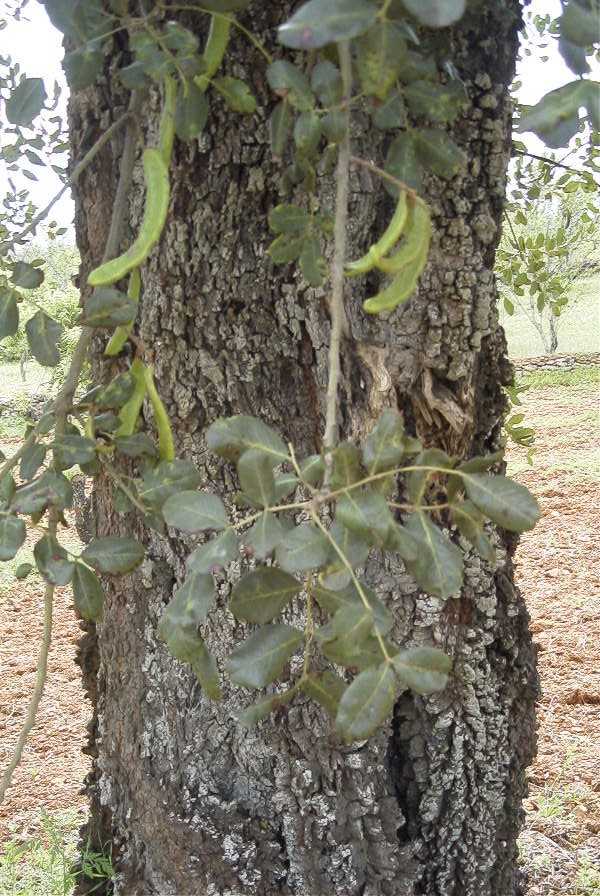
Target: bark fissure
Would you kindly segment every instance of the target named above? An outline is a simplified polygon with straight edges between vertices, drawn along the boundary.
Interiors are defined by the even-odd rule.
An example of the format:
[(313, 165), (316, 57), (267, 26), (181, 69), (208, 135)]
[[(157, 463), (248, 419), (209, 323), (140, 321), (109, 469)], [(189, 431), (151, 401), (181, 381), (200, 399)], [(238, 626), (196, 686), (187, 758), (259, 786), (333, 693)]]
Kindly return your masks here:
[[(98, 630), (97, 651), (84, 660), (97, 714), (93, 732), (92, 830), (115, 844), (118, 896), (242, 896), (322, 896), (512, 896), (517, 893), (514, 839), (533, 740), (534, 661), (523, 601), (512, 585), (511, 545), (494, 535), (499, 550), (496, 570), (467, 553), (465, 586), (460, 598), (445, 602), (420, 593), (399, 560), (373, 558), (366, 575), (397, 616), (395, 635), (401, 644), (435, 643), (456, 659), (452, 686), (434, 698), (400, 697), (391, 726), (365, 744), (341, 747), (319, 707), (299, 699), (254, 731), (241, 730), (233, 718), (252, 697), (226, 687), (222, 705), (207, 701), (189, 670), (171, 657), (156, 635), (157, 622), (181, 575), (192, 540), (137, 531), (150, 548), (142, 572), (109, 586), (105, 620)], [(248, 78), (261, 102), (260, 114), (250, 122), (233, 118), (214, 100), (209, 127), (196, 146), (176, 144), (172, 170), (172, 214), (160, 247), (144, 270), (139, 334), (173, 421), (178, 453), (193, 458), (212, 489), (227, 495), (236, 489), (232, 473), (206, 452), (202, 431), (217, 415), (252, 413), (277, 426), (302, 455), (321, 447), (330, 325), (324, 291), (308, 289), (293, 271), (272, 270), (266, 255), (268, 210), (278, 202), (276, 167), (269, 157), (267, 120), (272, 103), (254, 53), (236, 37), (234, 74)], [(491, 267), (498, 235), (510, 141), (510, 103), (507, 93), (516, 54), (516, 34), (505, 4), (494, 1), (453, 32), (455, 60), (469, 92), (470, 105), (453, 132), (469, 156), (469, 170), (448, 184), (432, 178), (426, 187), (436, 226), (431, 259), (416, 296), (390, 319), (366, 317), (360, 308), (365, 286), (355, 284), (347, 308), (349, 331), (343, 347), (339, 426), (344, 437), (362, 436), (385, 406), (403, 409), (407, 426), (431, 444), (465, 455), (497, 448), (504, 399), (499, 385), (510, 380)], [(390, 209), (370, 171), (352, 171), (349, 238), (354, 249), (368, 241)], [(111, 163), (104, 159), (79, 187), (77, 232), (86, 271), (95, 263), (103, 208), (97, 209), (99, 185), (110, 195)], [(220, 665), (244, 630), (226, 611), (229, 582), (224, 580), (205, 635)], [(135, 519), (115, 514), (108, 484), (100, 482), (94, 498), (98, 531), (136, 532)], [(102, 93), (73, 101), (74, 133), (106, 114)], [(248, 19), (269, 44), (282, 11), (265, 5)], [(352, 143), (374, 159), (381, 148), (359, 131)], [(139, 204), (132, 205), (131, 223), (139, 221)]]

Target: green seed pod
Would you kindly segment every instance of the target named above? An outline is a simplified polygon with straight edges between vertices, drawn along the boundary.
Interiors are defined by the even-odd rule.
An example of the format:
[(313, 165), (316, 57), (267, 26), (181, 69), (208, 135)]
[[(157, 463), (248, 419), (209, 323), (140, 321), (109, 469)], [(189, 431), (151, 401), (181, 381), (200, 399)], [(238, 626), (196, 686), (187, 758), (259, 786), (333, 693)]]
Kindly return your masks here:
[(366, 273), (374, 268), (378, 260), (387, 254), (402, 236), (408, 216), (408, 203), (406, 191), (401, 191), (395, 212), (388, 226), (378, 241), (370, 247), (367, 253), (357, 260), (348, 264), (345, 271), (347, 276), (358, 276)]
[(146, 390), (152, 406), (158, 435), (159, 451), (159, 456), (161, 460), (172, 461), (175, 457), (175, 453), (173, 437), (169, 418), (165, 407), (159, 395), (154, 382), (152, 367), (146, 367), (144, 371), (144, 375)]
[(89, 285), (94, 287), (114, 284), (135, 268), (140, 266), (146, 259), (160, 238), (167, 216), (170, 196), (168, 170), (160, 150), (151, 148), (144, 151), (143, 158), (144, 174), (146, 186), (146, 201), (142, 223), (136, 240), (124, 254), (101, 265), (90, 273), (88, 280)]
[[(104, 355), (109, 357), (118, 355), (127, 341), (133, 327), (133, 321), (128, 324), (118, 326), (105, 348)], [(139, 301), (141, 286), (141, 278), (139, 268), (135, 268), (130, 275), (127, 295), (132, 299), (137, 302)]]
[(207, 90), (211, 80), (221, 66), (230, 37), (231, 21), (228, 17), (212, 15), (211, 23), (207, 41), (202, 58), (205, 68), (205, 72), (194, 79), (196, 85), (203, 93)]
[(143, 403), (146, 393), (145, 366), (141, 360), (136, 358), (133, 362), (130, 370), (135, 384), (133, 393), (126, 403), (120, 410), (118, 415), (121, 423), (115, 433), (115, 437), (129, 436), (134, 433), (137, 422)]

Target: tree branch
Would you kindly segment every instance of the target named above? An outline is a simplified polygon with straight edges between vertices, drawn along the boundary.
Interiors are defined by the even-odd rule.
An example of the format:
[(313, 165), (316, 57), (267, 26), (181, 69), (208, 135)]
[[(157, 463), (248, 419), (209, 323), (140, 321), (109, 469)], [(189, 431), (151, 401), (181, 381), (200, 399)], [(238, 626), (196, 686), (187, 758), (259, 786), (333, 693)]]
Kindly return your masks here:
[[(344, 139), (340, 142), (336, 175), (336, 200), (334, 238), (334, 254), (331, 271), (332, 281), (332, 288), (330, 309), (331, 317), (331, 332), (329, 350), (328, 379), (324, 444), (325, 449), (332, 449), (337, 441), (338, 430), (337, 419), (341, 340), (345, 322), (344, 299), (344, 266), (346, 250), (349, 184), (350, 148), (350, 115), (348, 103), (351, 95), (352, 85), (351, 59), (348, 41), (341, 41), (338, 46), (343, 85), (344, 101), (345, 128)], [(325, 479), (327, 484), (331, 470), (331, 454), (326, 457), (327, 470)]]
[(516, 155), (526, 156), (546, 163), (551, 166), (561, 168), (577, 174), (582, 174), (583, 172), (571, 166), (565, 165), (564, 163), (539, 155), (518, 149), (513, 146), (513, 153)]

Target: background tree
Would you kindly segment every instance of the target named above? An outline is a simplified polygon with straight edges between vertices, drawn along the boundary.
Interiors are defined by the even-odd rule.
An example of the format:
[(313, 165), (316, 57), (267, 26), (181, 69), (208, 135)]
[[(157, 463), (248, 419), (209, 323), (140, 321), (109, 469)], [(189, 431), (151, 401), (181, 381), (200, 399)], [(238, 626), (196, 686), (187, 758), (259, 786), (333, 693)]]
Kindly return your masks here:
[[(102, 599), (97, 573), (126, 573), (147, 560), (126, 583), (108, 577), (103, 622), (82, 644), (81, 664), (96, 711), (91, 737), (91, 840), (114, 843), (120, 893), (243, 892), (249, 893), (510, 894), (518, 892), (515, 845), (526, 766), (533, 751), (534, 660), (523, 601), (512, 584), (513, 531), (533, 525), (537, 511), (529, 498), (502, 476), (481, 475), (495, 462), (510, 370), (498, 321), (492, 270), (503, 205), (512, 126), (508, 86), (514, 73), (519, 5), (442, 3), (311, 0), (289, 21), (291, 3), (272, 9), (238, 0), (211, 0), (201, 9), (173, 4), (130, 13), (126, 3), (45, 4), (67, 39), (66, 67), (73, 92), (69, 121), (77, 205), (76, 230), (82, 261), (84, 331), (52, 410), (3, 469), (5, 552), (21, 536), (22, 515), (48, 520), (35, 560), (47, 583), (45, 645), (49, 638), (53, 587), (72, 579), (76, 605), (85, 618), (98, 617)], [(334, 512), (342, 534), (327, 536), (344, 569), (337, 568), (315, 530), (279, 534), (275, 558), (280, 569), (323, 569), (330, 601), (339, 601), (336, 576), (348, 574), (369, 611), (358, 654), (341, 637), (358, 637), (343, 606), (327, 624), (310, 596), (286, 604), (284, 620), (305, 625), (298, 640), (334, 644), (320, 653), (357, 675), (310, 688), (298, 656), (275, 670), (291, 690), (267, 697), (274, 719), (244, 731), (236, 718), (251, 699), (227, 683), (217, 703), (217, 668), (253, 687), (271, 682), (267, 649), (250, 664), (242, 621), (264, 622), (226, 598), (248, 560), (217, 539), (197, 547), (184, 584), (186, 560), (195, 541), (179, 531), (238, 527), (232, 467), (217, 462), (207, 448), (236, 461), (243, 500), (269, 508), (275, 481), (265, 454), (287, 460), (310, 496), (297, 505), (327, 535), (323, 506)], [(58, 542), (62, 512), (71, 502), (63, 471), (75, 463), (95, 475), (96, 536), (79, 557), (67, 554)], [(430, 229), (423, 229), (407, 283), (402, 270), (382, 293), (377, 269), (389, 267), (403, 198), (411, 212), (433, 217), (432, 252), (416, 293), (407, 304), (424, 264)], [(13, 248), (37, 223), (29, 210), (25, 230), (5, 242), (4, 333), (14, 332), (19, 291), (40, 285), (36, 266), (16, 260)], [(584, 79), (554, 111), (555, 96), (531, 110), (521, 124), (547, 133), (579, 127), (579, 110), (597, 97)], [(43, 87), (12, 72), (6, 112), (19, 140), (47, 101)], [(43, 363), (56, 364), (57, 324), (43, 312), (27, 330), (32, 350)], [(227, 574), (215, 562), (216, 602), (203, 629), (205, 596), (189, 572), (221, 551), (230, 562)], [(595, 35), (593, 9), (577, 2), (563, 16), (568, 25), (576, 9), (584, 21), (560, 30), (581, 56)], [(371, 250), (345, 272), (367, 274), (343, 298), (345, 242)], [(324, 291), (320, 247), (331, 230), (335, 186), (333, 289)], [(76, 380), (91, 344), (97, 390), (75, 399)], [(311, 475), (294, 459), (314, 455), (326, 483), (310, 493)], [(113, 427), (137, 420), (146, 393), (141, 429), (125, 447)], [(143, 217), (135, 165), (141, 142), (148, 197)], [(404, 471), (380, 462), (383, 448), (415, 459)], [(124, 210), (135, 241), (118, 260)], [(51, 452), (53, 469), (36, 478), (38, 452)], [(371, 157), (382, 163), (392, 202), (382, 190)], [(310, 50), (297, 67), (282, 46)], [(26, 484), (15, 490), (11, 472), (19, 460)], [(129, 295), (112, 287), (129, 272)], [(280, 601), (264, 589), (264, 566), (258, 598)], [(363, 448), (336, 441), (336, 428)], [(109, 343), (97, 330), (118, 326)], [(192, 491), (201, 477), (211, 496)], [(33, 707), (43, 684), (43, 654)], [(228, 498), (230, 526), (217, 492)], [(334, 736), (324, 707), (336, 715)], [(211, 508), (213, 524), (196, 521)], [(365, 564), (364, 586), (353, 570)], [(144, 436), (155, 425), (159, 444)], [(231, 412), (247, 416), (212, 423)], [(409, 228), (398, 253), (411, 246)]]
[[(539, 335), (544, 352), (551, 354), (558, 350), (561, 317), (567, 309), (574, 306), (581, 294), (581, 283), (598, 269), (600, 262), (598, 228), (597, 184), (594, 178), (594, 169), (562, 168), (562, 162), (557, 167), (550, 161), (529, 160), (519, 157), (515, 173), (515, 184), (505, 211), (505, 224), (497, 257), (496, 267), (505, 311), (511, 316), (518, 308), (524, 313)], [(591, 160), (596, 154), (596, 147), (589, 144)]]

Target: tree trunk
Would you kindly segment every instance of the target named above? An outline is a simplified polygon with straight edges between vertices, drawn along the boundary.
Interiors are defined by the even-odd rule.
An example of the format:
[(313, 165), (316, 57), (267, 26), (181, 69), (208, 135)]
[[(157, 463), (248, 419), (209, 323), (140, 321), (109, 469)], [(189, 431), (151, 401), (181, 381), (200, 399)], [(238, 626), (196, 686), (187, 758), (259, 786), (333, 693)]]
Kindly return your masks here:
[[(398, 643), (436, 642), (455, 658), (455, 674), (447, 691), (427, 699), (404, 693), (389, 727), (364, 745), (341, 746), (320, 709), (300, 699), (248, 733), (234, 719), (248, 699), (228, 686), (220, 705), (206, 699), (189, 668), (174, 660), (157, 636), (157, 623), (181, 576), (191, 540), (159, 537), (143, 528), (134, 515), (117, 516), (107, 483), (100, 480), (94, 493), (97, 533), (134, 533), (148, 545), (148, 559), (136, 575), (108, 582), (105, 621), (83, 641), (80, 664), (95, 707), (89, 750), (95, 762), (88, 784), (92, 813), (89, 829), (93, 843), (113, 842), (119, 896), (271, 896), (276, 893), (298, 896), (512, 896), (517, 893), (516, 845), (527, 766), (533, 755), (536, 677), (524, 602), (513, 584), (513, 542), (499, 532), (496, 568), (467, 553), (465, 585), (460, 597), (445, 602), (421, 593), (398, 560), (372, 561), (367, 574), (381, 597), (396, 608)], [(144, 269), (139, 333), (173, 422), (179, 455), (193, 459), (212, 488), (232, 493), (231, 471), (206, 453), (203, 431), (218, 416), (241, 412), (263, 417), (305, 454), (321, 449), (329, 323), (325, 292), (307, 288), (291, 269), (273, 269), (268, 259), (266, 214), (277, 202), (277, 166), (270, 157), (267, 121), (272, 107), (260, 56), (236, 36), (234, 73), (250, 81), (259, 99), (259, 113), (251, 119), (233, 116), (214, 98), (208, 129), (197, 145), (177, 143), (173, 160), (171, 214), (161, 245)], [(341, 422), (346, 437), (363, 435), (386, 405), (400, 408), (408, 428), (426, 442), (462, 456), (496, 449), (505, 404), (501, 387), (512, 379), (498, 320), (493, 265), (503, 204), (511, 131), (511, 105), (507, 94), (516, 55), (517, 4), (493, 0), (452, 33), (453, 55), (472, 102), (454, 130), (469, 159), (468, 171), (448, 184), (432, 177), (426, 187), (436, 223), (429, 267), (409, 305), (386, 320), (362, 314), (360, 286), (348, 291), (349, 337), (344, 341)], [(107, 228), (120, 148), (115, 145), (79, 183), (77, 229), (84, 276), (100, 255)], [(390, 212), (389, 201), (368, 172), (355, 170), (352, 177), (351, 236), (355, 249), (368, 243)], [(126, 98), (109, 85), (74, 97), (71, 112), (74, 147), (116, 115)], [(226, 608), (227, 581), (207, 627), (207, 642), (220, 664), (241, 633)], [(269, 42), (287, 4), (257, 4), (244, 21)], [(370, 136), (358, 139), (358, 150), (378, 161), (383, 147)], [(148, 109), (147, 141), (156, 139), (156, 96)], [(100, 339), (96, 367), (113, 376), (119, 365), (99, 360)], [(139, 220), (139, 199), (132, 200), (131, 224)]]

